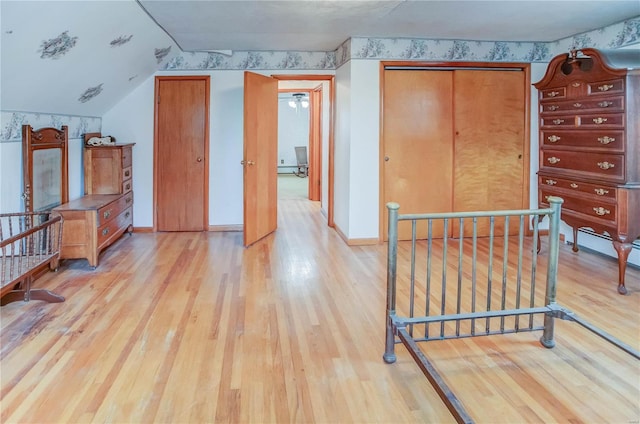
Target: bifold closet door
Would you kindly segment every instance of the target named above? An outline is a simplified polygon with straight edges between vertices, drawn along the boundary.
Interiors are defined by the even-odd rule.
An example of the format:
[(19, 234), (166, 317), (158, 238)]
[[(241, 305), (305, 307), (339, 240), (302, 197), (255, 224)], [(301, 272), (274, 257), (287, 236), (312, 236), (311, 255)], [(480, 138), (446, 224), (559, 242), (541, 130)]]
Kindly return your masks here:
[[(520, 70), (456, 70), (453, 77), (454, 93), (454, 183), (453, 210), (460, 211), (511, 209), (523, 208), (524, 185), (528, 180), (527, 170), (524, 159), (529, 157), (525, 150), (525, 131), (526, 127), (525, 106), (525, 73)], [(478, 236), (489, 236), (489, 222), (478, 222)], [(517, 231), (517, 223), (511, 223), (510, 233)], [(496, 235), (503, 234), (502, 226), (497, 226)], [(472, 228), (465, 228), (465, 234), (470, 235)]]
[[(451, 71), (388, 70), (384, 72), (382, 129), (383, 145), (382, 172), (384, 173), (382, 214), (383, 220), (383, 239), (387, 240), (387, 212), (384, 206), (387, 202), (400, 203), (400, 214), (450, 211), (452, 206), (452, 157), (453, 153), (452, 124), (452, 75)], [(401, 222), (398, 230), (400, 239), (407, 239), (411, 237), (411, 225), (407, 222)], [(442, 236), (442, 228), (434, 228), (434, 234)], [(426, 227), (417, 228), (425, 239)]]

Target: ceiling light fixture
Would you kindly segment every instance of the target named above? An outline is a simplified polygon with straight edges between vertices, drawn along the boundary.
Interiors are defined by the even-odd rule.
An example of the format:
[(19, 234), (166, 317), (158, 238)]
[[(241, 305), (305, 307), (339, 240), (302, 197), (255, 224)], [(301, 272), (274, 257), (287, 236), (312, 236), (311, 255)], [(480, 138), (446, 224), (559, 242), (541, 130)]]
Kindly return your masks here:
[(293, 99), (289, 100), (288, 105), (292, 108), (297, 109), (300, 107), (305, 108), (305, 109), (309, 107), (309, 102), (304, 93), (293, 93), (292, 95)]

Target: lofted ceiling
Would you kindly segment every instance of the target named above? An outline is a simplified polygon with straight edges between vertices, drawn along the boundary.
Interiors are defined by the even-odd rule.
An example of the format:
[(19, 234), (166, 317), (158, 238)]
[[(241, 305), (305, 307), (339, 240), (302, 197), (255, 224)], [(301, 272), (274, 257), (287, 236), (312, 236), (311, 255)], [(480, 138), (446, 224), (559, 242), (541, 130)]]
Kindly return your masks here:
[(443, 1), (439, 0), (401, 0), (385, 1), (351, 0), (243, 1), (193, 1), (137, 0), (147, 12), (171, 36), (184, 51), (235, 50), (255, 50), (332, 51), (351, 37), (452, 39), (486, 41), (514, 41), (545, 42), (554, 41), (625, 20), (640, 15), (640, 0), (565, 1), (525, 0), (496, 1), (476, 0)]
[(398, 1), (296, 0), (280, 1), (96, 0), (36, 1), (0, 0), (1, 59), (0, 64), (0, 108), (4, 116), (19, 112), (100, 117), (152, 75), (185, 51), (221, 51), (227, 54), (235, 52), (268, 51), (334, 52), (350, 37), (411, 38), (510, 41), (553, 41), (640, 16), (639, 0), (563, 1), (418, 1), (410, 0)]

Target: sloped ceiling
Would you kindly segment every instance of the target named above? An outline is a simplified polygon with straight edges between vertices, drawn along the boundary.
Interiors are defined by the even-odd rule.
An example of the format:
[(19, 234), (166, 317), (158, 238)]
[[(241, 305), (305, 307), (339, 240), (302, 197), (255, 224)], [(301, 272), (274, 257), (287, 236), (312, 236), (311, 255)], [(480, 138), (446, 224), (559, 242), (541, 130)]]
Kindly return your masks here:
[(133, 0), (117, 1), (4, 1), (0, 2), (1, 24), (1, 109), (5, 111), (22, 111), (100, 117), (121, 99), (157, 70), (160, 65), (181, 52), (173, 41)]
[(350, 37), (412, 37), (436, 39), (547, 41), (606, 26), (640, 14), (640, 2), (636, 0), (568, 1), (475, 1), (396, 0), (378, 1), (358, 0), (231, 1), (107, 0), (47, 1), (1, 0), (0, 5), (1, 33), (0, 110), (51, 114), (100, 117), (131, 91), (182, 51), (229, 50), (257, 51), (262, 50), (334, 51)]

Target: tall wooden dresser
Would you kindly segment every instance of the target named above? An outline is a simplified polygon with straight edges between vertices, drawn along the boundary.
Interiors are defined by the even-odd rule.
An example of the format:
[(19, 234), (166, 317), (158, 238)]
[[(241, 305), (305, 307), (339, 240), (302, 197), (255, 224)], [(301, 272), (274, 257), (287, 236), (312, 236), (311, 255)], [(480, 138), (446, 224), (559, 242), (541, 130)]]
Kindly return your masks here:
[[(62, 215), (65, 221), (63, 232), (61, 251), (61, 259), (86, 258), (92, 268), (97, 267), (100, 252), (112, 244), (124, 233), (133, 231), (132, 151), (134, 143), (117, 145), (92, 147), (84, 146), (84, 186), (85, 196), (55, 208), (55, 211)], [(86, 137), (95, 134), (87, 134)]]
[(587, 227), (598, 233), (610, 235), (618, 257), (618, 292), (626, 295), (625, 278), (626, 264), (634, 240), (640, 236), (640, 50), (616, 50), (608, 51), (585, 48), (557, 56), (551, 61), (543, 79), (534, 85), (539, 90), (540, 158), (538, 177), (539, 203), (546, 208), (548, 195), (558, 196), (564, 199), (562, 220), (573, 228), (574, 243), (573, 250), (578, 251), (577, 244), (578, 228)]

